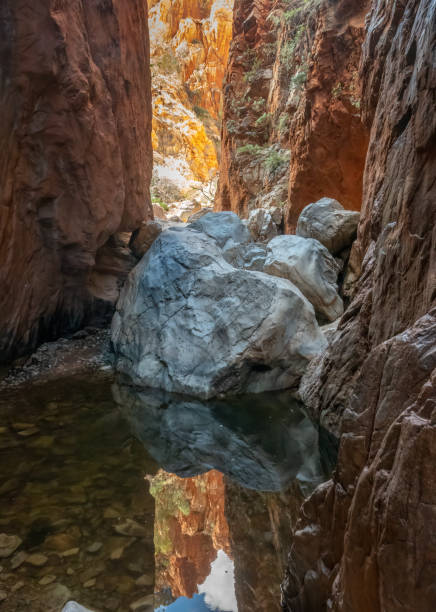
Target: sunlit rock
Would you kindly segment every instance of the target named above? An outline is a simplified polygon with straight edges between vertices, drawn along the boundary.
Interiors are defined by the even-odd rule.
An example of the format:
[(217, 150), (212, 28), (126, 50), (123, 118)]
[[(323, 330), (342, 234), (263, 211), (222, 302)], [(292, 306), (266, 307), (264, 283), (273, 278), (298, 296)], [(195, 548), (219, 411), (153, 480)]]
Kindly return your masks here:
[(200, 2), (189, 0), (153, 0), (149, 5), (149, 17), (153, 102), (153, 147), (155, 152), (152, 191), (167, 203), (179, 199), (186, 199), (195, 193), (201, 197), (204, 184), (212, 187), (212, 199), (203, 198), (203, 204), (212, 202), (216, 186), (215, 176), (218, 166), (217, 152), (220, 138), (219, 116), (222, 102), (222, 86), (232, 32), (232, 18), (233, 0), (207, 0)]
[(258, 241), (267, 242), (278, 235), (277, 226), (273, 219), (271, 214), (266, 210), (261, 208), (251, 211), (248, 217), (248, 227), (253, 236), (254, 240)]

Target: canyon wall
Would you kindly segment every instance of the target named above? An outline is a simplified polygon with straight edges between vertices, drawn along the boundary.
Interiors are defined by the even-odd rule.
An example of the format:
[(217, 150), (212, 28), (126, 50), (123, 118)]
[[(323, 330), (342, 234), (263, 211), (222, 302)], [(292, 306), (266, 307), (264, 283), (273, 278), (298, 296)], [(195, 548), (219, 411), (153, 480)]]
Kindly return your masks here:
[(434, 608), (436, 543), (435, 534), (436, 489), (433, 474), (436, 457), (436, 310), (435, 306), (436, 266), (436, 136), (435, 95), (436, 3), (430, 0), (373, 0), (368, 20), (360, 74), (363, 85), (362, 112), (370, 137), (363, 187), (362, 219), (351, 257), (355, 270), (360, 274), (354, 298), (341, 320), (327, 353), (313, 365), (301, 388), (312, 414), (341, 437), (338, 464), (332, 480), (318, 488), (302, 507), (283, 588), (285, 607), (293, 612), (331, 610), (360, 612), (429, 611)]
[(39, 341), (70, 331), (102, 314), (116, 297), (117, 277), (129, 262), (129, 255), (116, 241), (117, 232), (135, 229), (144, 218), (152, 216), (149, 195), (152, 162), (151, 139), (151, 104), (147, 4), (141, 0), (126, 3), (119, 0), (76, 0), (66, 3), (49, 0), (4, 0), (0, 8), (0, 105), (2, 120), (0, 128), (1, 151), (0, 156), (1, 189), (0, 200), (0, 361), (4, 361), (34, 347)]
[(215, 206), (217, 210), (234, 210), (245, 217), (252, 208), (268, 205), (279, 205), (285, 209), (285, 230), (293, 233), (300, 211), (308, 204), (324, 196), (335, 197), (347, 209), (360, 210), (362, 195), (362, 179), (368, 136), (360, 116), (360, 90), (358, 72), (368, 2), (313, 0), (265, 0), (261, 1), (236, 0), (234, 15), (234, 31), (224, 89), (224, 112), (220, 177)]
[(205, 0), (201, 2), (190, 0), (151, 0), (149, 26), (150, 30), (153, 103), (153, 145), (155, 153), (155, 164), (152, 187), (152, 198), (165, 204), (170, 202), (198, 196), (201, 184), (207, 183), (215, 177), (218, 166), (219, 142), (219, 121), (222, 103), (222, 86), (232, 32), (232, 16), (233, 0)]

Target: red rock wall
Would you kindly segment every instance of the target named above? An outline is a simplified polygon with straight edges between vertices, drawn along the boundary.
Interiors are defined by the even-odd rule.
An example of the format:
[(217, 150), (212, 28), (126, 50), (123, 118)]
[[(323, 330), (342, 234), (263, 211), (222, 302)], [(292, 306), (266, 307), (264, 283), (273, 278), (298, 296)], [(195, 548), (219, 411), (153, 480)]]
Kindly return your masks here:
[(430, 0), (373, 0), (364, 46), (361, 74), (363, 85), (363, 116), (371, 132), (365, 172), (362, 217), (352, 259), (361, 273), (356, 293), (325, 356), (317, 364), (305, 398), (320, 421), (338, 431), (341, 437), (338, 465), (332, 480), (319, 488), (303, 506), (296, 529), (284, 591), (286, 608), (293, 611), (337, 610), (359, 612), (430, 611), (434, 608), (436, 541), (434, 534), (436, 488), (432, 472), (436, 457), (436, 310), (435, 306), (436, 248), (436, 141), (435, 92), (436, 4)]
[(142, 219), (152, 216), (148, 190), (152, 163), (151, 140), (151, 103), (146, 2), (136, 0), (126, 3), (119, 0), (3, 0), (0, 9), (0, 107), (2, 119), (0, 126), (0, 180), (1, 184), (0, 203), (0, 360), (6, 360), (34, 346), (39, 341), (75, 328), (101, 310), (105, 290), (99, 292), (92, 278), (97, 253), (117, 231), (135, 229)]
[(308, 74), (304, 93), (293, 116), (290, 131), (292, 146), (286, 225), (288, 232), (295, 231), (299, 215), (303, 208), (325, 196), (338, 199), (346, 209), (360, 210), (362, 201), (362, 179), (368, 143), (367, 131), (361, 120), (360, 113), (361, 104), (358, 72), (364, 33), (364, 21), (369, 5), (369, 1), (342, 0), (330, 6), (323, 4), (315, 18), (315, 31), (306, 62)]
[[(245, 216), (251, 208), (266, 205), (286, 205), (285, 230), (293, 233), (300, 211), (308, 204), (324, 196), (337, 198), (347, 209), (360, 210), (362, 199), (362, 179), (368, 142), (368, 132), (361, 120), (360, 84), (358, 74), (368, 1), (342, 0), (333, 3), (326, 0), (267, 0), (252, 3), (247, 0), (236, 0), (232, 43), (224, 91), (224, 113), (219, 187), (215, 206), (217, 210), (232, 210)], [(285, 161), (284, 151), (290, 151), (290, 160), (269, 176), (264, 176), (274, 154), (266, 150), (273, 145)], [(240, 154), (248, 145), (252, 147), (245, 155)], [(276, 188), (284, 180), (283, 188)]]

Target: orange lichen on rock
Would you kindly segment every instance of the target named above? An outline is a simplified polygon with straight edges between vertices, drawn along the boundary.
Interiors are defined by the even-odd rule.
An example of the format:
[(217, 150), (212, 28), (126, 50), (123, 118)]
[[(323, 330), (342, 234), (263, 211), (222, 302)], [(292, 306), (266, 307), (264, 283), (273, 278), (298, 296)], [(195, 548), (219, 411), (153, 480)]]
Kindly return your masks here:
[(174, 182), (183, 197), (187, 197), (194, 182), (206, 183), (218, 168), (217, 153), (219, 138), (219, 128), (218, 119), (222, 102), (222, 85), (232, 32), (232, 16), (233, 0), (220, 0), (201, 2), (182, 0), (173, 1), (161, 0), (150, 3), (151, 60), (153, 79), (153, 144), (155, 155), (157, 179), (168, 179)]

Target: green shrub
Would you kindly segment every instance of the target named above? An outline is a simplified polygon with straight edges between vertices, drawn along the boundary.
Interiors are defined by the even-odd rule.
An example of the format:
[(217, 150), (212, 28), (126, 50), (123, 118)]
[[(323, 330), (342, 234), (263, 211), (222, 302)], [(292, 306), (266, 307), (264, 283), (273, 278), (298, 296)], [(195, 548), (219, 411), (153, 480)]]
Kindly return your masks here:
[(152, 194), (151, 197), (151, 201), (153, 204), (157, 204), (163, 209), (166, 211), (167, 211), (169, 210), (169, 206), (158, 197)]
[(265, 107), (266, 103), (266, 100), (263, 98), (257, 98), (253, 101), (252, 106), (253, 110), (257, 113), (262, 111)]
[(202, 120), (206, 120), (210, 118), (210, 114), (208, 110), (200, 106), (194, 104), (193, 109), (193, 110), (197, 117)]
[(228, 120), (226, 123), (226, 127), (227, 131), (231, 134), (233, 134), (237, 133), (238, 129), (238, 122), (234, 120)]
[(180, 72), (180, 67), (176, 57), (173, 53), (168, 52), (164, 52), (164, 53), (156, 59), (156, 64), (160, 71), (165, 74), (169, 74), (173, 73)]
[(265, 166), (269, 173), (273, 173), (282, 165), (287, 162), (287, 158), (281, 151), (277, 151), (273, 149), (268, 154), (265, 159)]
[(256, 120), (255, 125), (258, 127), (262, 127), (262, 128), (268, 125), (271, 117), (270, 114), (265, 112)]
[(251, 84), (255, 81), (261, 69), (261, 62), (259, 58), (256, 58), (251, 68), (245, 73), (244, 77), (244, 81)]
[(247, 155), (258, 156), (263, 153), (264, 149), (265, 148), (261, 146), (256, 144), (254, 145), (249, 143), (237, 148), (237, 154), (242, 155)]
[(339, 98), (343, 91), (343, 84), (340, 82), (338, 82), (332, 89), (331, 93), (334, 98)]
[(280, 136), (281, 135), (282, 135), (288, 130), (290, 118), (288, 114), (289, 113), (284, 112), (280, 114), (277, 124), (277, 130)]
[(299, 91), (303, 87), (307, 80), (308, 70), (306, 65), (302, 65), (299, 70), (295, 73), (291, 79), (291, 89)]

